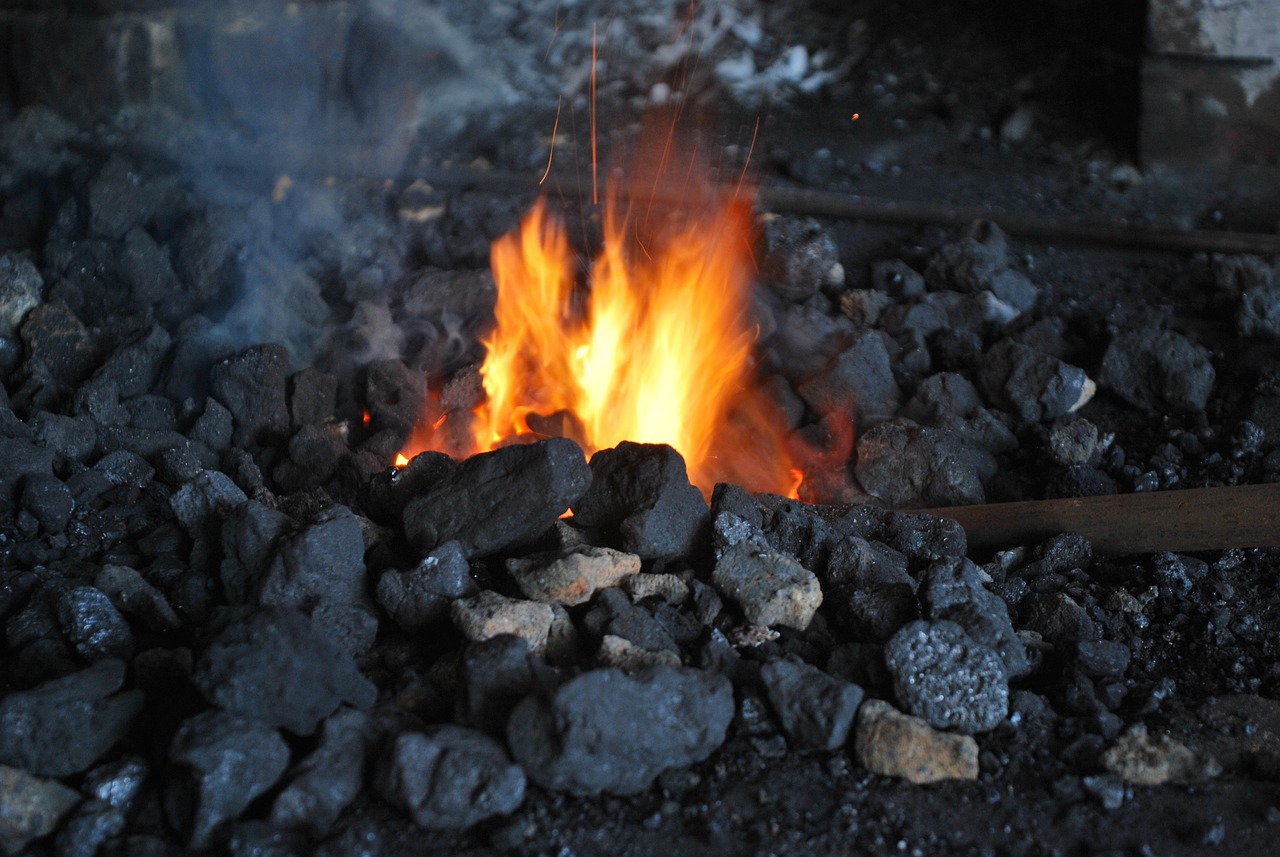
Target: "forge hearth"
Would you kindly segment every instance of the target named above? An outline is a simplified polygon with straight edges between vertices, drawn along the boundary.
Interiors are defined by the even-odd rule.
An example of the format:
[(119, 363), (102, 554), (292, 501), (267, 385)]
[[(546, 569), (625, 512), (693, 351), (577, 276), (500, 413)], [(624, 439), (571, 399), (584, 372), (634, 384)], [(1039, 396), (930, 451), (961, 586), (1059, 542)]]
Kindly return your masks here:
[[(0, 5), (0, 850), (19, 855), (288, 854), (881, 854), (1270, 853), (1280, 815), (1277, 486), (1280, 482), (1280, 247), (1271, 90), (1235, 98), (1269, 73), (1256, 51), (1268, 4), (1049, 2), (1039, 4), (736, 2), (699, 4), (509, 2), (65, 3), (52, 10), (19, 1)], [(743, 363), (706, 469), (688, 451), (644, 437), (588, 440), (589, 414), (529, 371), (511, 424), (476, 442), (496, 396), (490, 356), (505, 310), (494, 246), (529, 248), (529, 211), (560, 218), (566, 255), (554, 272), (566, 291), (531, 312), (567, 349), (524, 348), (527, 365), (587, 360), (600, 345), (567, 336), (593, 314), (591, 258), (665, 259), (656, 240), (690, 224), (741, 249), (747, 280), (717, 327), (749, 334)], [(739, 223), (697, 220), (691, 212), (719, 195), (738, 204)], [(665, 116), (658, 159), (644, 160), (653, 115)], [(747, 457), (769, 461), (781, 481), (753, 483)], [(599, 203), (621, 186), (617, 231)], [(654, 303), (642, 287), (629, 321)]]

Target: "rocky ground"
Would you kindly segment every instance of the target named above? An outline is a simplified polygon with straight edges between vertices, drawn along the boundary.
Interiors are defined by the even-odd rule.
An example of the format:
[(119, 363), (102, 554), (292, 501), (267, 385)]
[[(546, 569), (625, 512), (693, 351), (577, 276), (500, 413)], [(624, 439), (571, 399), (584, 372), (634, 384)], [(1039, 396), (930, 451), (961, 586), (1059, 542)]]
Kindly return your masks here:
[[(191, 174), (134, 115), (88, 129), (32, 106), (0, 125), (0, 547), (0, 619), (0, 848), (28, 854), (969, 854), (1270, 854), (1280, 818), (1277, 548), (1104, 557), (1078, 535), (978, 554), (952, 521), (910, 513), (911, 507), (1269, 482), (1280, 479), (1280, 269), (1275, 258), (1168, 253), (1026, 241), (984, 222), (960, 229), (778, 217), (761, 228), (760, 375), (806, 441), (831, 439), (833, 421), (855, 417), (859, 435), (840, 463), (810, 474), (806, 497), (850, 505), (810, 505), (721, 485), (707, 503), (670, 449), (628, 443), (586, 459), (573, 442), (556, 438), (459, 461), (431, 452), (394, 471), (386, 466), (420, 419), (465, 409), (493, 293), (487, 247), (525, 212), (534, 194), (429, 187), (409, 159), (402, 175)], [(762, 183), (1171, 226), (1275, 230), (1276, 188), (1247, 174), (1231, 197), (1216, 178), (1137, 169), (1125, 144), (1124, 56), (1098, 32), (1119, 38), (1133, 23), (1089, 4), (1039, 19), (1011, 3), (997, 15), (914, 3), (859, 7), (698, 19), (708, 75), (687, 97), (715, 103), (726, 165), (751, 157)], [(554, 106), (543, 100), (518, 117), (485, 113), (449, 142), (458, 162), (538, 176), (551, 157), (550, 194), (591, 234), (580, 80), (577, 128), (550, 151)], [(680, 57), (654, 54), (639, 25), (613, 45), (654, 58), (608, 85), (606, 150), (631, 136), (623, 118), (669, 98)], [(571, 60), (590, 51), (586, 29), (525, 22)], [(520, 24), (483, 18), (477, 32)]]

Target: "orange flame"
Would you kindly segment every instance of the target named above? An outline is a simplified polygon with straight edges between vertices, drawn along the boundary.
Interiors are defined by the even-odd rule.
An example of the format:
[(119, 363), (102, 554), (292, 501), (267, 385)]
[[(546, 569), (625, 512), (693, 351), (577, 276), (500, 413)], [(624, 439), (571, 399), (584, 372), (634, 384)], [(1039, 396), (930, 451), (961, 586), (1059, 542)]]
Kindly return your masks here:
[(712, 194), (695, 179), (681, 187), (673, 210), (652, 191), (648, 217), (623, 208), (614, 192), (606, 195), (602, 249), (591, 265), (589, 291), (576, 288), (576, 259), (562, 225), (540, 199), (516, 230), (495, 241), (490, 254), (498, 294), (493, 331), (484, 341), (488, 353), (480, 371), (488, 400), (471, 415), (475, 451), (488, 450), (522, 436), (567, 435), (591, 452), (627, 441), (670, 444), (684, 456), (691, 481), (708, 493), (717, 481), (730, 481), (757, 490), (795, 495), (797, 480), (775, 404), (755, 387), (753, 348), (756, 332), (750, 321), (754, 267), (751, 250), (755, 234), (751, 194), (740, 187), (729, 196)]

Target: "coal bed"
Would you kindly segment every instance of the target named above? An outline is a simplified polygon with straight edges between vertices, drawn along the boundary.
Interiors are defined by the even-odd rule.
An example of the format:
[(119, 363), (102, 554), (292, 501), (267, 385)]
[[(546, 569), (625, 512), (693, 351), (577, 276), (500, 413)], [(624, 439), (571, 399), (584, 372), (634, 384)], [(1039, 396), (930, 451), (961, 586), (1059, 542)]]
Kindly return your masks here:
[[(1231, 491), (1280, 483), (1280, 152), (1267, 64), (1216, 45), (1217, 4), (1080, 0), (979, 4), (945, 2), (500, 3), (394, 0), (0, 3), (0, 850), (15, 855), (158, 857), (165, 855), (1061, 855), (1274, 854), (1280, 831), (1280, 542), (1213, 529), (1190, 549), (1158, 521), (1141, 554), (1103, 537), (1117, 497), (1218, 489), (1206, 520), (1275, 516), (1273, 495)], [(721, 416), (703, 450), (627, 436), (601, 441), (585, 395), (566, 405), (539, 374), (501, 407), (494, 357), (512, 317), (502, 247), (570, 248), (538, 281), (564, 284), (564, 303), (526, 310), (529, 321), (558, 321), (539, 348), (517, 340), (529, 370), (572, 367), (640, 335), (589, 329), (606, 271), (633, 260), (646, 276), (682, 258), (671, 239), (712, 238), (693, 266), (723, 250), (735, 297), (723, 319), (699, 304), (728, 345), (690, 374), (704, 386), (732, 352), (743, 359), (722, 407), (695, 384), (694, 403)], [(1083, 526), (990, 544), (946, 512), (1033, 501), (1071, 501)], [(647, 402), (644, 425), (688, 423), (669, 378)], [(1169, 112), (1173, 88), (1205, 94), (1192, 131)], [(1201, 5), (1195, 64), (1170, 21)], [(1260, 3), (1250, 32), (1280, 48), (1280, 25)], [(659, 345), (702, 336), (658, 327)], [(662, 350), (630, 356), (626, 366), (659, 364)], [(630, 316), (656, 313), (653, 285)], [(698, 219), (725, 200), (725, 220)]]

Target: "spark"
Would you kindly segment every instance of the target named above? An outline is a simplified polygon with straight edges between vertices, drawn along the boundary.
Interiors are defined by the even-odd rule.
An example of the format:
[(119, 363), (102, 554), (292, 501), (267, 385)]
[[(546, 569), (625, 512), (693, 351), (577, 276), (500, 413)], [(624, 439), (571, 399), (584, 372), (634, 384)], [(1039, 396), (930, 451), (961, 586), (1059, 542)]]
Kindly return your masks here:
[(854, 112), (851, 116), (851, 121), (858, 121), (860, 118), (860, 113), (856, 112)]
[(559, 7), (558, 3), (554, 11), (553, 26), (553, 32), (544, 55), (544, 64), (548, 60), (554, 42), (559, 33), (561, 23), (559, 17)]
[(760, 124), (760, 117), (757, 115), (753, 133), (746, 157), (740, 175), (734, 194), (736, 197), (744, 185), (758, 135)]
[(543, 184), (547, 178), (551, 170), (555, 147), (562, 104), (562, 98), (558, 98), (556, 114), (551, 135), (550, 148), (547, 167), (539, 181), (539, 185)]

